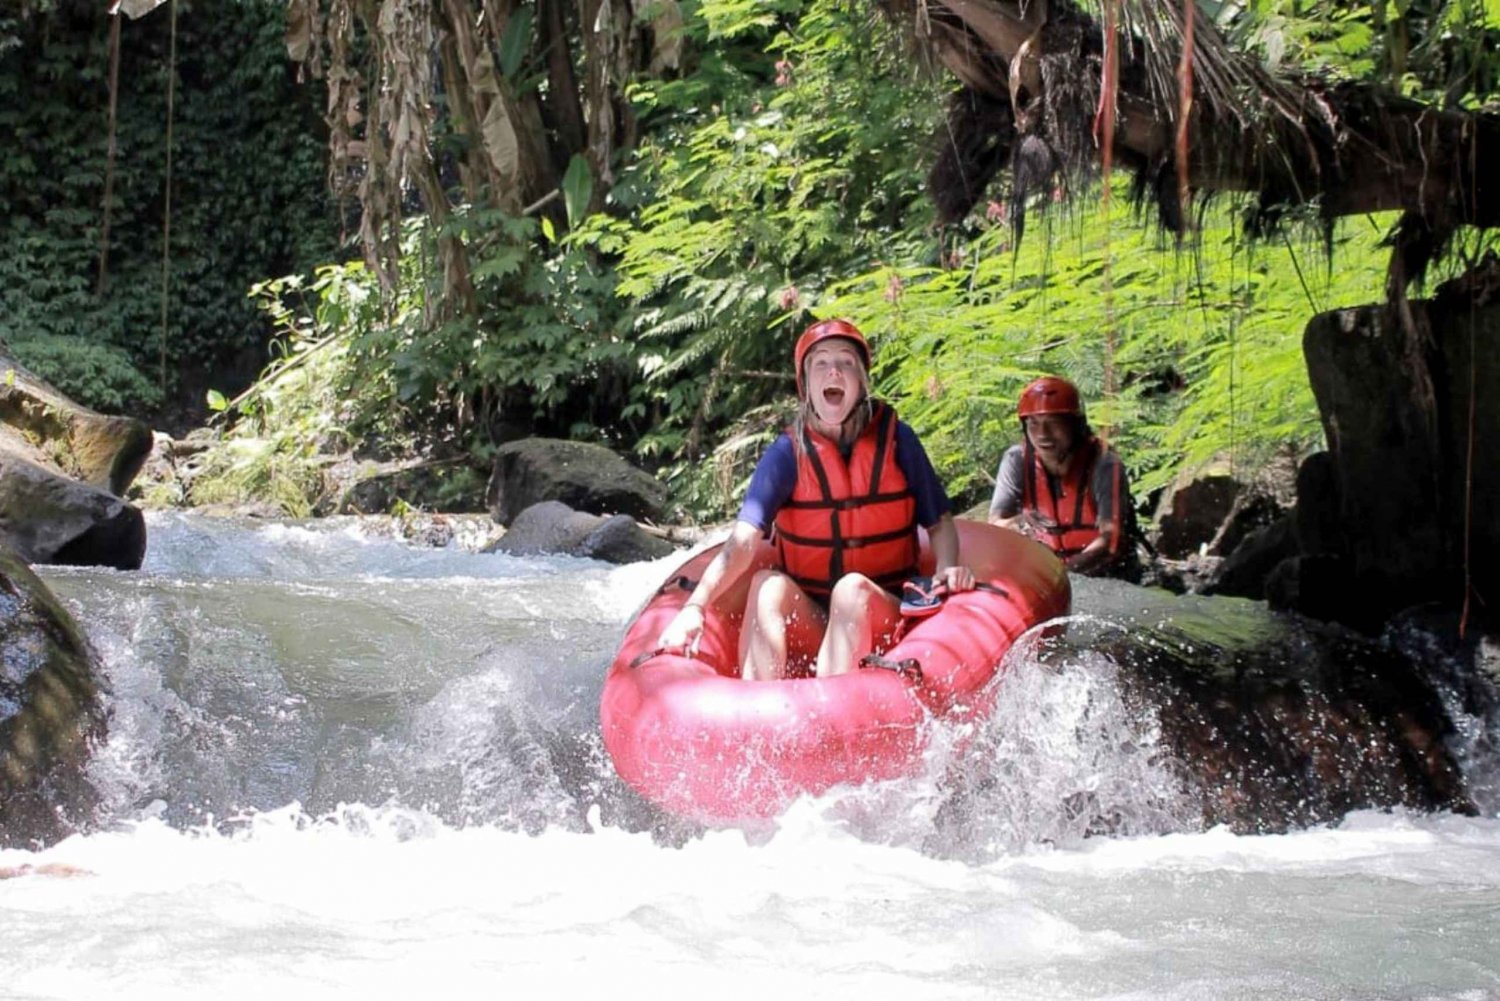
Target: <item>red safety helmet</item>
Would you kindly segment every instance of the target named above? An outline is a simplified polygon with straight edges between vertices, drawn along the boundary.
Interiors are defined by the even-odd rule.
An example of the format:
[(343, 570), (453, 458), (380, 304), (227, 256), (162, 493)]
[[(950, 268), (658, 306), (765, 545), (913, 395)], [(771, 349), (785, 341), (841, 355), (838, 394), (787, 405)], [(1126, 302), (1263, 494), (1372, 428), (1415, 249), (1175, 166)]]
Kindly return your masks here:
[(851, 323), (842, 319), (829, 319), (816, 322), (806, 328), (797, 342), (794, 353), (794, 361), (797, 391), (799, 398), (803, 396), (803, 366), (806, 356), (817, 343), (833, 338), (842, 338), (853, 342), (860, 353), (864, 367), (868, 372), (871, 358), (869, 346), (861, 332)]
[(1066, 379), (1054, 376), (1044, 376), (1033, 381), (1024, 388), (1018, 401), (1018, 415), (1023, 420), (1030, 416), (1057, 414), (1065, 414), (1083, 418), (1084, 412), (1079, 393), (1075, 385)]

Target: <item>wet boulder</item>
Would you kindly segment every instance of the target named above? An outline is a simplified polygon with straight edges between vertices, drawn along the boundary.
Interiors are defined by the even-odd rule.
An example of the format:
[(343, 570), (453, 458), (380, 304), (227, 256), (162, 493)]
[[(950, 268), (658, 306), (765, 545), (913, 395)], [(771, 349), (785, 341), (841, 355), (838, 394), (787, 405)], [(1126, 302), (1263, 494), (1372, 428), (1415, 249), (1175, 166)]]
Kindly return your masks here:
[(624, 514), (638, 520), (659, 521), (667, 503), (667, 491), (659, 481), (601, 445), (545, 438), (529, 438), (503, 444), (497, 451), (487, 491), (488, 510), (498, 523), (509, 526), (519, 513), (541, 501), (557, 501), (579, 511), (597, 515)]
[(70, 614), (15, 553), (0, 545), (0, 846), (15, 847), (53, 843), (88, 821), (97, 798), (84, 772), (93, 745), (102, 737), (105, 725), (95, 658)]
[(152, 448), (152, 432), (138, 420), (100, 415), (76, 405), (7, 359), (0, 359), (0, 481), (0, 542), (10, 546), (27, 562), (109, 566), (121, 569), (136, 569), (144, 558), (146, 527), (140, 511), (120, 497), (140, 470)]
[(1473, 813), (1475, 808), (1448, 745), (1456, 730), (1444, 702), (1422, 664), (1340, 627), (1309, 624), (1307, 629), (1293, 628), (1253, 649), (1228, 649), (1208, 659), (1192, 640), (1163, 634), (1146, 643), (1139, 635), (1104, 647), (1121, 667), (1121, 683), (1132, 699), (1159, 722), (1161, 742), (1199, 803), (1205, 825), (1225, 824), (1238, 831), (1262, 833), (1333, 821), (1356, 809), (1396, 807)]
[(121, 569), (138, 569), (146, 550), (146, 527), (140, 510), (111, 493), (7, 454), (0, 444), (0, 540), (29, 563), (105, 566)]
[(585, 557), (620, 564), (660, 558), (672, 553), (675, 548), (671, 542), (648, 533), (628, 515), (621, 514), (605, 517), (575, 510), (558, 501), (545, 501), (529, 507), (516, 516), (503, 536), (484, 551), (515, 555), (557, 554)]
[(0, 437), (7, 439), (13, 452), (21, 455), (21, 445), (29, 445), (35, 457), (61, 474), (121, 497), (152, 452), (153, 438), (150, 427), (135, 418), (102, 415), (74, 402), (8, 358), (0, 354)]

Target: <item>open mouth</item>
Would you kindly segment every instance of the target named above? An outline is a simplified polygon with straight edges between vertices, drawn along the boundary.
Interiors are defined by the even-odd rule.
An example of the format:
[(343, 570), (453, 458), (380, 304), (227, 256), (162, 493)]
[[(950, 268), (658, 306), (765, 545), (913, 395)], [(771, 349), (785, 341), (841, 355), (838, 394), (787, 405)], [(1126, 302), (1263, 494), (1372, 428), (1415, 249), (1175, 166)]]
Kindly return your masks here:
[(845, 396), (845, 392), (842, 388), (831, 386), (824, 389), (822, 395), (825, 402), (831, 407), (837, 408), (843, 403)]

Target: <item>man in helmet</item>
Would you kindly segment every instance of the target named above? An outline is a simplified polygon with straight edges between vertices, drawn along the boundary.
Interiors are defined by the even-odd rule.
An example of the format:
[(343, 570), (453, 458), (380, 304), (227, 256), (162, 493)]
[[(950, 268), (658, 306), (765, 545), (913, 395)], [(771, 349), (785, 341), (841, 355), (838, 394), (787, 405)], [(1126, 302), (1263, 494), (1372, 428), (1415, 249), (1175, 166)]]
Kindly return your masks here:
[(1122, 461), (1090, 429), (1076, 386), (1064, 378), (1048, 376), (1033, 380), (1021, 393), (1017, 409), (1023, 430), (1023, 442), (1008, 448), (1001, 460), (989, 512), (989, 522), (1019, 531), (1045, 544), (1062, 558), (1070, 570), (1086, 574), (1136, 577), (1140, 571), (1134, 545), (1134, 514)]
[(870, 348), (858, 328), (842, 319), (812, 323), (800, 337), (793, 352), (799, 407), (797, 418), (760, 459), (728, 541), (707, 568), (687, 602), (663, 632), (658, 645), (665, 649), (691, 649), (703, 631), (703, 609), (748, 569), (761, 539), (773, 529), (779, 558), (777, 568), (757, 571), (751, 578), (740, 642), (740, 668), (747, 681), (784, 677), (803, 666), (789, 663), (790, 651), (818, 649), (812, 670), (818, 677), (846, 673), (892, 639), (900, 620), (900, 587), (918, 571), (918, 525), (927, 529), (936, 563), (934, 579), (953, 591), (973, 588), (974, 574), (959, 562), (958, 535), (947, 496), (914, 432), (886, 405), (869, 397)]

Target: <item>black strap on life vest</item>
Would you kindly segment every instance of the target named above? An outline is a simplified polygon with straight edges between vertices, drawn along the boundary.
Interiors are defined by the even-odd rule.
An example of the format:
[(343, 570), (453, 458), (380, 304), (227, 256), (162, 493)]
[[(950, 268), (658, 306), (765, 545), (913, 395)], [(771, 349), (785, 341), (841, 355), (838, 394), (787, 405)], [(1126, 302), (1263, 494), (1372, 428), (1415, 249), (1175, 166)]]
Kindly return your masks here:
[[(829, 480), (817, 450), (811, 440), (810, 433), (804, 425), (803, 432), (804, 441), (803, 445), (817, 479), (823, 505), (829, 506), (830, 537), (827, 543), (832, 549), (830, 565), (830, 580), (836, 580), (843, 575), (843, 562), (842, 555), (843, 543), (838, 508), (833, 505)], [(782, 532), (784, 537), (791, 538), (787, 533)]]
[[(1090, 438), (1082, 447), (1095, 453), (1084, 461), (1073, 512), (1070, 521), (1063, 523), (1051, 518), (1042, 517), (1037, 502), (1037, 462), (1034, 448), (1028, 436), (1024, 445), (1023, 492), (1023, 510), (1028, 510), (1037, 516), (1047, 530), (1060, 534), (1071, 529), (1093, 527), (1083, 522), (1084, 503), (1086, 492), (1092, 488), (1092, 474), (1099, 457), (1096, 438)], [(1051, 507), (1055, 513), (1059, 508), (1059, 498), (1053, 483), (1054, 478), (1043, 467), (1042, 478), (1046, 480), (1048, 492), (1052, 502)]]
[(894, 435), (890, 433), (895, 414), (891, 407), (882, 407), (876, 434), (876, 448), (869, 491), (866, 499), (873, 500), (879, 496), (880, 479), (886, 455), (888, 439), (894, 441)]
[(891, 433), (895, 412), (891, 407), (881, 405), (875, 433), (876, 447), (869, 490), (863, 496), (834, 500), (826, 470), (813, 443), (808, 429), (803, 426), (803, 446), (817, 479), (820, 499), (815, 501), (789, 502), (788, 507), (828, 508), (830, 531), (828, 540), (818, 540), (801, 537), (782, 531), (780, 536), (794, 543), (809, 546), (825, 546), (831, 548), (829, 581), (836, 581), (844, 575), (843, 550), (902, 538), (911, 531), (910, 527), (876, 536), (847, 540), (843, 539), (839, 513), (869, 504), (904, 498), (908, 492), (880, 493), (880, 479), (889, 443), (895, 438)]

